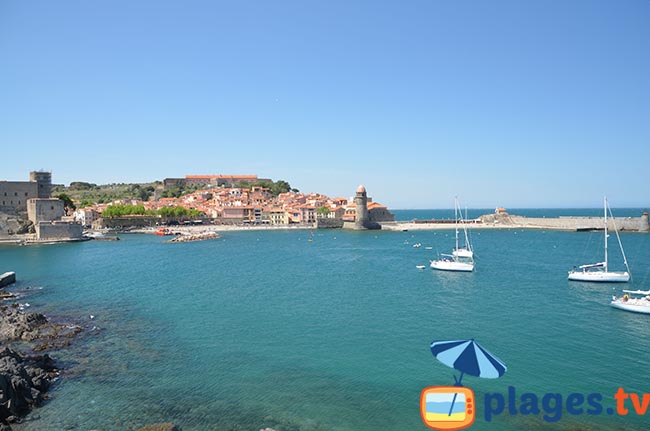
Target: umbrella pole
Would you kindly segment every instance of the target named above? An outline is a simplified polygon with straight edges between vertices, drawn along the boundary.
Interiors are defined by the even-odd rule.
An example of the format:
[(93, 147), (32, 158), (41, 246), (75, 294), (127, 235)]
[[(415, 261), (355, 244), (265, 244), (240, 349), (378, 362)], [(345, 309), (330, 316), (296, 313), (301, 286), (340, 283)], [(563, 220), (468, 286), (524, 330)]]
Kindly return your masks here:
[(461, 374), (458, 380), (454, 374), (455, 386), (461, 386), (462, 388), (462, 378), (464, 374), (465, 373), (461, 371)]
[[(459, 393), (455, 392), (453, 397), (448, 416), (451, 416), (452, 414), (453, 408), (458, 394)], [(456, 382), (455, 386), (462, 386), (461, 381), (462, 383), (463, 372), (461, 372), (461, 374), (458, 380), (457, 381), (455, 376), (454, 374), (454, 378)]]

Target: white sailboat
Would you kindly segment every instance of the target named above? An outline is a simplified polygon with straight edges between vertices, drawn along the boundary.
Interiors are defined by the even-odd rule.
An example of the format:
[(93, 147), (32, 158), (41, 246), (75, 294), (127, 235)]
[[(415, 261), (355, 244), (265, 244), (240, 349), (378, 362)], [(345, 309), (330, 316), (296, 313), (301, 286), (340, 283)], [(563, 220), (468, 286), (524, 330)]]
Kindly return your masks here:
[[(604, 262), (582, 265), (568, 272), (568, 280), (578, 281), (597, 282), (628, 282), (630, 279), (630, 272), (621, 241), (613, 221), (612, 222), (627, 271), (621, 272), (609, 271), (608, 246), (608, 208), (607, 199), (605, 196), (604, 201), (604, 242), (605, 258)], [(609, 212), (611, 216), (611, 210)]]
[(455, 247), (451, 254), (442, 254), (438, 260), (432, 260), (429, 266), (433, 269), (446, 271), (471, 272), (474, 270), (474, 266), (473, 253), (465, 225), (463, 222), (463, 227), (465, 234), (465, 247), (459, 247), (459, 228), (458, 230), (459, 212), (458, 200), (456, 197), (455, 202)]
[[(650, 290), (643, 291), (639, 290), (634, 291), (630, 290), (623, 290), (626, 294), (619, 298), (614, 296), (610, 304), (613, 307), (628, 311), (645, 314), (650, 314)], [(631, 297), (627, 294), (644, 295), (640, 297)]]

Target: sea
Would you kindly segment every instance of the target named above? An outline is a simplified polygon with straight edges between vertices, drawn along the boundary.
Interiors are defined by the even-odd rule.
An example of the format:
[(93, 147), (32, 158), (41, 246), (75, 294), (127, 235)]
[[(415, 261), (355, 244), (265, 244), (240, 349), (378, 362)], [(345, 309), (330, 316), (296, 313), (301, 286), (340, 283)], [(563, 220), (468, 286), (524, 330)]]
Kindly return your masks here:
[[(43, 406), (35, 410), (14, 430), (135, 430), (150, 423), (173, 422), (184, 431), (256, 431), (268, 427), (281, 431), (413, 431), (426, 429), (420, 415), (420, 393), (428, 386), (451, 386), (460, 373), (432, 357), (431, 341), (473, 339), (507, 365), (507, 373), (495, 380), (465, 375), (461, 383), (475, 392), (473, 430), (647, 430), (649, 421), (627, 400), (628, 415), (617, 415), (614, 394), (622, 387), (626, 393), (649, 394), (648, 357), (650, 350), (650, 316), (610, 308), (611, 295), (622, 295), (622, 289), (650, 289), (650, 234), (621, 232), (621, 239), (634, 278), (626, 285), (567, 282), (567, 271), (574, 266), (603, 260), (602, 232), (479, 229), (469, 231), (477, 260), (474, 273), (452, 273), (430, 270), (429, 261), (453, 248), (454, 230), (392, 232), (323, 230), (292, 230), (223, 232), (220, 239), (189, 243), (168, 243), (166, 238), (141, 234), (119, 234), (120, 240), (25, 246), (0, 246), (0, 272), (15, 271), (19, 282), (9, 290), (19, 293), (27, 309), (44, 313), (52, 320), (80, 325), (86, 330), (66, 348), (50, 352), (64, 369)], [(451, 210), (394, 211), (400, 220), (454, 218)], [(522, 216), (599, 215), (599, 210), (545, 210), (521, 210)], [(610, 263), (616, 270), (625, 268), (617, 244), (610, 241)], [(615, 216), (639, 216), (642, 209), (614, 210)], [(504, 401), (502, 413), (487, 418), (486, 411), (498, 411), (500, 395)], [(602, 397), (600, 414), (587, 402)], [(468, 210), (470, 219), (487, 210)]]

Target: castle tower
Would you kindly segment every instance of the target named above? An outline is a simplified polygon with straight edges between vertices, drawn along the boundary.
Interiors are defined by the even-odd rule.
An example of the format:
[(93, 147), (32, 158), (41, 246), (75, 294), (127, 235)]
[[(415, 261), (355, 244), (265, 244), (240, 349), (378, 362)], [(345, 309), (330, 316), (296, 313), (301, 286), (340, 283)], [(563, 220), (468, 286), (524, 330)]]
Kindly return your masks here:
[(51, 196), (52, 185), (51, 178), (51, 172), (37, 171), (31, 171), (30, 174), (30, 182), (37, 182), (37, 198), (50, 198)]
[(354, 230), (360, 230), (367, 229), (368, 214), (367, 199), (367, 193), (365, 187), (360, 184), (356, 191), (356, 194), (354, 199), (355, 205), (355, 225)]

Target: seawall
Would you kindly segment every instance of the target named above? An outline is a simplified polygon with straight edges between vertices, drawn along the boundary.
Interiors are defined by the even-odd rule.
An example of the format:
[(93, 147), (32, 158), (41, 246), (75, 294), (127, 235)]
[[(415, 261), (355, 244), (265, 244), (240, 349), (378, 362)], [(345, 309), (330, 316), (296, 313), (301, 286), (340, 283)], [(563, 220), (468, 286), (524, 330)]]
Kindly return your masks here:
[[(558, 230), (571, 231), (579, 231), (600, 230), (604, 229), (604, 217), (580, 217), (572, 216), (568, 217), (534, 218), (501, 213), (484, 215), (476, 219), (465, 222), (469, 229), (515, 229), (513, 228)], [(381, 223), (382, 229), (395, 231), (414, 230), (454, 229), (455, 223), (449, 220), (431, 221)], [(618, 231), (635, 232), (650, 232), (650, 225), (648, 221), (648, 215), (645, 211), (641, 217), (620, 217), (608, 218), (608, 225), (611, 230), (615, 227)]]

